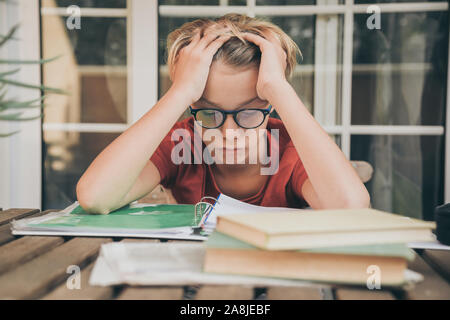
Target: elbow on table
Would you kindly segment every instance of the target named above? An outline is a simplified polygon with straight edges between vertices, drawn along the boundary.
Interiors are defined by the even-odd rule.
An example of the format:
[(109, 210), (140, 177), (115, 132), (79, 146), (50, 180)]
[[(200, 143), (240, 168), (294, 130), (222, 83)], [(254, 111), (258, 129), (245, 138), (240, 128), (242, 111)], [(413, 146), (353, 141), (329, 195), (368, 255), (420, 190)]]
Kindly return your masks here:
[(100, 205), (93, 200), (95, 200), (90, 191), (85, 188), (80, 180), (77, 184), (76, 189), (76, 194), (77, 200), (79, 204), (83, 209), (85, 211), (88, 213), (95, 214), (107, 214), (111, 211), (109, 209), (105, 207)]
[(370, 195), (366, 189), (364, 191), (361, 195), (347, 198), (344, 202), (343, 208), (350, 209), (355, 209), (370, 208), (371, 206), (370, 201), (371, 203)]

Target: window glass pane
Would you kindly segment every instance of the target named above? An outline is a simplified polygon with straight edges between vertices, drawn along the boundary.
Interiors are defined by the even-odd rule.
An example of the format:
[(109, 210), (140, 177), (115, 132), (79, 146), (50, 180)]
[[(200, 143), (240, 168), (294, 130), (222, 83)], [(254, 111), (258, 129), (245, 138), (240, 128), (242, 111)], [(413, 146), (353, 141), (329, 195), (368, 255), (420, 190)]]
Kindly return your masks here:
[(332, 134), (328, 135), (333, 139), (337, 146), (339, 146), (340, 149), (341, 147), (341, 135), (330, 135)]
[(80, 177), (97, 155), (119, 135), (119, 133), (85, 133), (73, 132), (51, 131), (44, 131), (44, 138), (45, 142), (43, 150), (44, 158), (44, 164), (43, 203), (43, 210), (50, 209), (61, 209), (66, 207), (76, 201), (76, 185)]
[(290, 17), (282, 16), (280, 17), (264, 17), (264, 19), (277, 25), (296, 42), (302, 52), (303, 60), (299, 55), (297, 58), (298, 64), (290, 82), (300, 97), (307, 108), (312, 112), (314, 111), (314, 68), (313, 68), (315, 56), (315, 40), (314, 42), (316, 16), (308, 16)]
[(126, 8), (126, 0), (42, 0), (42, 7), (56, 7), (54, 6), (62, 7), (67, 7), (72, 5), (76, 5), (82, 8), (84, 7), (91, 8)]
[(366, 124), (389, 125), (443, 125), (446, 99), (446, 92), (448, 53), (448, 12), (414, 12), (412, 13), (382, 13), (381, 18), (381, 29), (368, 29), (366, 23), (368, 14), (356, 14), (354, 28), (352, 93), (352, 124), (362, 125)]
[(277, 1), (271, 0), (256, 0), (256, 5), (282, 5), (312, 5), (316, 4), (316, 0), (275, 0)]
[(399, 3), (418, 2), (422, 2), (420, 3), (429, 2), (445, 2), (441, 0), (354, 0), (354, 3), (357, 4), (363, 4), (382, 3)]
[(82, 123), (127, 123), (127, 51), (126, 18), (99, 18), (87, 17), (81, 19), (81, 29), (68, 30), (65, 23), (65, 18), (52, 15), (44, 15), (42, 21), (43, 57), (48, 58), (62, 55), (56, 60), (43, 66), (44, 85), (65, 89), (70, 95), (50, 95), (46, 101), (45, 115), (44, 122), (61, 123), (67, 122)]
[(233, 6), (245, 6), (247, 3), (247, 1), (245, 0), (228, 0), (228, 5)]
[[(181, 27), (185, 23), (196, 20), (196, 18), (187, 18), (159, 17), (159, 28), (158, 32), (159, 42), (159, 96), (160, 99), (167, 91), (170, 87), (171, 83), (169, 76), (167, 65), (167, 61), (168, 53), (166, 49), (167, 45), (167, 38), (168, 34), (177, 28)], [(217, 17), (205, 17), (210, 19), (214, 19)]]
[(159, 5), (219, 5), (219, 0), (159, 0)]
[(345, 0), (292, 0), (256, 0), (256, 5), (266, 5), (264, 6), (273, 5), (317, 5), (315, 4), (320, 5), (332, 4), (334, 5), (339, 4), (343, 4)]
[(351, 140), (351, 160), (357, 160), (366, 161), (372, 165), (374, 170), (372, 178), (365, 184), (371, 196), (371, 203), (373, 208), (427, 220), (433, 220), (433, 213), (436, 206), (443, 203), (444, 164), (443, 160), (443, 136), (422, 136), (352, 135)]

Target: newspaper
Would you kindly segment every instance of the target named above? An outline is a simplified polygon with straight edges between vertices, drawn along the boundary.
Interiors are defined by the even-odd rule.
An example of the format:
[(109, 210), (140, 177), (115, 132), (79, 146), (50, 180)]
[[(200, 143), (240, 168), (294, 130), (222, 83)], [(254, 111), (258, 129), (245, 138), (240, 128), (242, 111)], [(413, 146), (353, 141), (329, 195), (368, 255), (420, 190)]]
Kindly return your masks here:
[[(95, 264), (89, 280), (90, 285), (105, 286), (122, 284), (156, 286), (214, 284), (261, 286), (312, 287), (323, 288), (328, 286), (328, 284), (317, 282), (276, 278), (218, 274), (208, 273), (203, 272), (203, 264), (207, 246), (203, 243), (173, 242), (158, 243), (126, 242), (116, 242), (102, 245), (99, 256)], [(423, 280), (423, 275), (407, 269), (405, 273), (405, 288), (410, 287), (415, 283)]]
[(162, 243), (118, 242), (102, 245), (100, 252), (89, 280), (90, 285), (106, 286), (119, 284), (142, 285), (182, 285), (217, 284), (263, 286), (293, 286), (297, 287), (308, 286), (322, 287), (325, 285), (306, 281), (232, 275), (225, 275), (202, 272), (206, 245), (202, 243), (168, 242)]

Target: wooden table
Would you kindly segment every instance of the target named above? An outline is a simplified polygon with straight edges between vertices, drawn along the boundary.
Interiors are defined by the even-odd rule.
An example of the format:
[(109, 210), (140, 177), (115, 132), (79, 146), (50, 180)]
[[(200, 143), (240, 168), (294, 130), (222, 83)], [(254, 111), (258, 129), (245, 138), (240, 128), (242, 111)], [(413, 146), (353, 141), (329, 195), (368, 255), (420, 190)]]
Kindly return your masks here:
[[(376, 300), (383, 299), (450, 299), (450, 251), (416, 250), (417, 257), (408, 267), (422, 274), (425, 278), (411, 290), (369, 290), (361, 287), (322, 285), (314, 287), (291, 288), (279, 287), (258, 288), (247, 286), (215, 286), (209, 285), (169, 287), (134, 287), (126, 285), (103, 287), (89, 285), (88, 280), (101, 245), (113, 241), (160, 241), (152, 239), (140, 239), (39, 236), (12, 236), (10, 229), (10, 220), (39, 216), (55, 210), (41, 211), (34, 209), (8, 209), (0, 212), (0, 299), (175, 299), (198, 300), (207, 299), (230, 300), (265, 299), (269, 300), (284, 299), (290, 300), (305, 299), (313, 300), (330, 299), (337, 299), (341, 300), (354, 299)], [(67, 290), (66, 281), (71, 274), (66, 272), (69, 265), (78, 265), (81, 269), (81, 290)]]

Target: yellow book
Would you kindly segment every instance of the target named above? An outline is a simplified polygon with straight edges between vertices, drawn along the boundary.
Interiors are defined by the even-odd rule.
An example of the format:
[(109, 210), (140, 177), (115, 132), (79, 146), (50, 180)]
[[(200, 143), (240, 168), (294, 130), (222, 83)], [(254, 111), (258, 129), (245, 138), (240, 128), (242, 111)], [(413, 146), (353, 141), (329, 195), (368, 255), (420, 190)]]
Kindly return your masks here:
[(403, 243), (331, 247), (297, 250), (282, 250), (272, 251), (259, 249), (246, 243), (216, 231), (210, 235), (206, 243), (206, 251), (204, 263), (204, 271), (210, 273), (231, 274), (257, 276), (330, 282), (335, 283), (366, 284), (369, 277), (371, 268), (376, 267), (379, 273), (382, 286), (400, 286), (406, 283), (405, 272), (408, 261), (412, 261), (415, 256), (414, 252)]
[(247, 214), (238, 214), (218, 216), (216, 230), (225, 234), (263, 249), (274, 250), (289, 250), (335, 246), (358, 245), (384, 243), (403, 243), (419, 241), (434, 241), (434, 236), (430, 230), (436, 227), (434, 223), (368, 208), (366, 209), (302, 210), (298, 212), (267, 212)]

